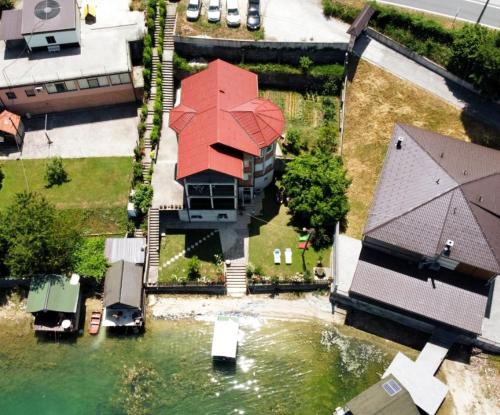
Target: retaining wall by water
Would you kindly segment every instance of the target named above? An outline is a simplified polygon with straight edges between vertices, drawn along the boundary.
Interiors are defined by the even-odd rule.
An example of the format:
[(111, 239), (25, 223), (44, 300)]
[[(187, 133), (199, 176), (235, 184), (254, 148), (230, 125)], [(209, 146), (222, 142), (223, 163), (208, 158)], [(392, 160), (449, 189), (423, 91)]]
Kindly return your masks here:
[(145, 290), (146, 294), (197, 294), (220, 295), (226, 295), (226, 289), (225, 285), (191, 285), (185, 284), (187, 285), (178, 284), (180, 285), (168, 284), (159, 284), (157, 285), (146, 285)]
[(297, 65), (301, 56), (309, 56), (315, 64), (321, 64), (342, 63), (349, 43), (292, 42), (255, 41), (189, 37), (183, 36), (174, 36), (175, 51), (186, 58), (203, 58), (209, 60), (218, 58), (236, 63), (247, 62), (270, 62)]
[(250, 294), (278, 293), (291, 292), (309, 292), (321, 290), (327, 290), (331, 287), (329, 282), (325, 282), (323, 283), (294, 283), (286, 284), (288, 283), (272, 284), (250, 284), (248, 287)]
[(369, 27), (365, 31), (369, 36), (390, 48), (410, 59), (430, 70), (459, 85), (460, 86), (472, 92), (479, 94), (479, 93), (474, 86), (448, 71), (443, 67), (428, 59), (411, 50), (405, 46)]

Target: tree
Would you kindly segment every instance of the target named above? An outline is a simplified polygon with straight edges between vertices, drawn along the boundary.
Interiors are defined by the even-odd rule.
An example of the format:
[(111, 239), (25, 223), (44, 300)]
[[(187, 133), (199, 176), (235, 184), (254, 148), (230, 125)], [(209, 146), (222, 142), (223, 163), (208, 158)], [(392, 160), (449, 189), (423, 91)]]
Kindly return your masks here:
[(42, 274), (61, 274), (72, 271), (74, 252), (82, 236), (73, 224), (68, 223), (56, 209), (41, 196), (35, 193), (21, 193), (16, 195), (14, 201), (0, 217), (0, 261), (5, 267), (3, 271), (14, 277), (31, 277)]
[(99, 237), (97, 238), (86, 238), (82, 239), (75, 252), (74, 259), (74, 272), (86, 277), (91, 277), (98, 281), (102, 279), (104, 276), (108, 267), (108, 263), (104, 253), (105, 238)]
[(63, 162), (60, 157), (54, 157), (47, 163), (45, 175), (45, 179), (49, 188), (55, 185), (60, 185), (68, 181), (68, 175), (64, 168)]
[(347, 177), (342, 159), (335, 155), (317, 153), (313, 154), (305, 154), (297, 157), (287, 164), (282, 183), (290, 199), (288, 206), (292, 214), (295, 224), (301, 227), (316, 228), (319, 235), (331, 234), (337, 221), (343, 222), (349, 209), (348, 199), (346, 193), (351, 182)]
[(196, 280), (200, 278), (200, 273), (201, 263), (199, 259), (195, 254), (189, 261), (188, 264), (188, 279), (191, 280)]
[(301, 56), (299, 59), (299, 65), (301, 69), (304, 74), (308, 74), (313, 63), (313, 61), (307, 56)]
[(300, 134), (298, 130), (294, 128), (292, 128), (287, 131), (286, 136), (286, 148), (291, 154), (298, 155), (300, 151), (301, 143), (301, 139)]

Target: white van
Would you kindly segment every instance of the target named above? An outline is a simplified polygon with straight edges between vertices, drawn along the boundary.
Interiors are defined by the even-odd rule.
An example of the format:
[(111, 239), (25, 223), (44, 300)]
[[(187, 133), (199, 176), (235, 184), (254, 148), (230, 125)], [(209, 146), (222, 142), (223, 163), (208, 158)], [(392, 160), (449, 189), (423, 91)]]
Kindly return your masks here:
[(226, 17), (227, 25), (231, 27), (236, 27), (240, 25), (241, 21), (241, 17), (239, 11), (238, 4), (238, 0), (227, 0), (226, 3)]

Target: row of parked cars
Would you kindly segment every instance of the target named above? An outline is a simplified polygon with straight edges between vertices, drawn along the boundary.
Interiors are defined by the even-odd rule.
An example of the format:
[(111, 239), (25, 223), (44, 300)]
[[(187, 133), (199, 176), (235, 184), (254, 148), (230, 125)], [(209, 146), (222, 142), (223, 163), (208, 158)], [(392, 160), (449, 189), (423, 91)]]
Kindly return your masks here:
[[(248, 29), (253, 30), (257, 30), (261, 27), (260, 4), (260, 0), (248, 0), (247, 20), (246, 24)], [(238, 4), (238, 0), (226, 0), (226, 21), (228, 26), (233, 27), (238, 27), (241, 23), (241, 17)], [(209, 0), (207, 12), (207, 21), (214, 23), (221, 21), (221, 10), (222, 12), (221, 0)], [(202, 6), (202, 0), (189, 0), (186, 12), (186, 18), (190, 21), (194, 21), (200, 18)]]

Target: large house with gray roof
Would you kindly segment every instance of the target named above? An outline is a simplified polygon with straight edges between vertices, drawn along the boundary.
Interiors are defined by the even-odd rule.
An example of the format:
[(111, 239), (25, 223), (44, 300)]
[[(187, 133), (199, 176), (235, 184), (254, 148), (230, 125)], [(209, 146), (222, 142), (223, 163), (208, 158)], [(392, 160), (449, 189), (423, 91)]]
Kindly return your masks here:
[(394, 129), (374, 199), (364, 231), (363, 246), (349, 293), (352, 297), (438, 325), (460, 330), (475, 335), (481, 335), (484, 321), (488, 316), (488, 299), (494, 291), (492, 281), (500, 272), (500, 151), (469, 143), (411, 126), (397, 124)]

